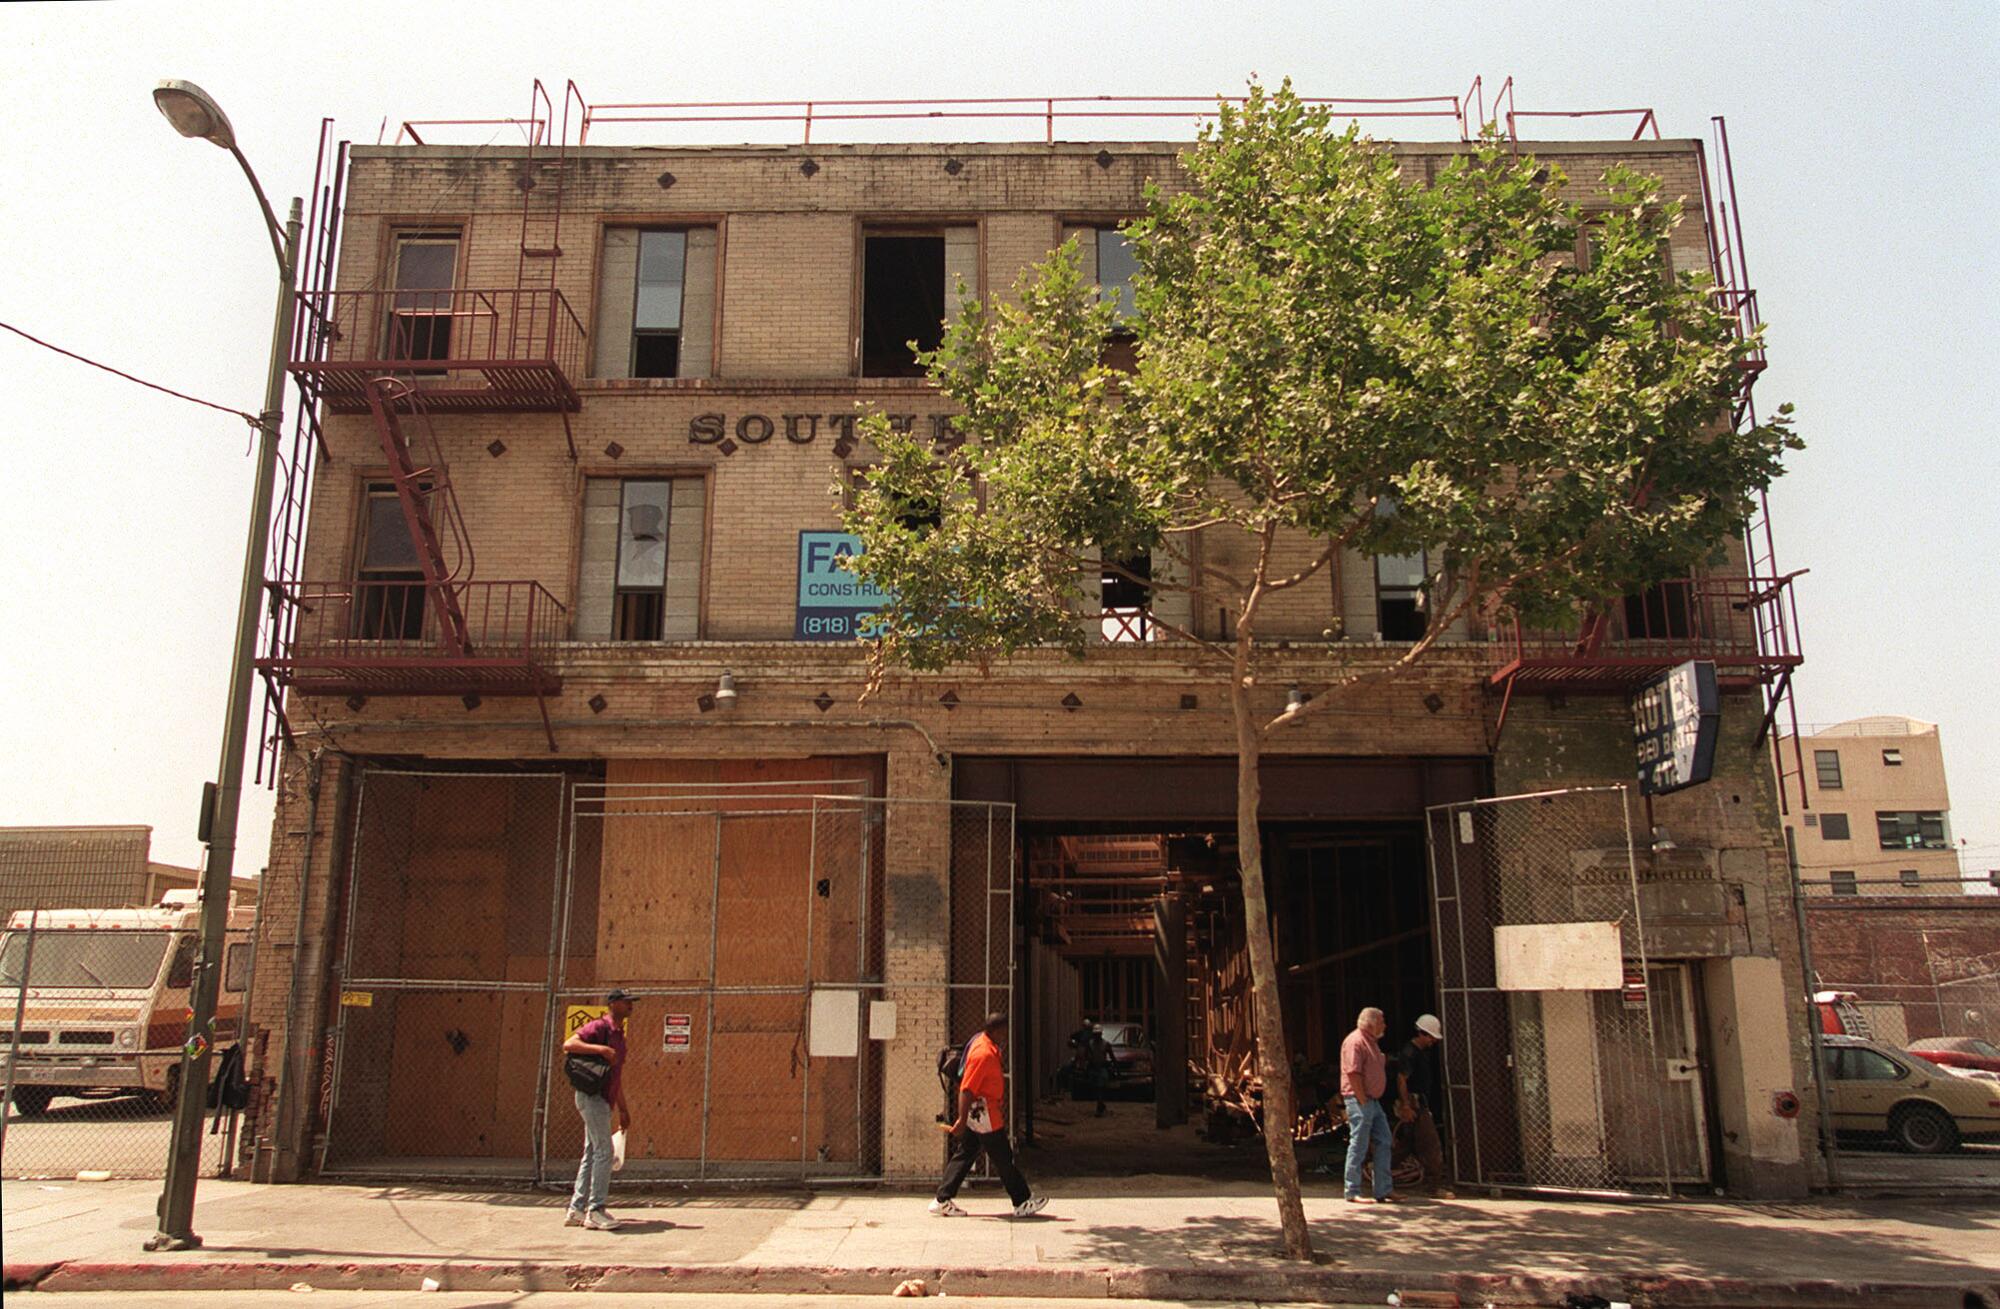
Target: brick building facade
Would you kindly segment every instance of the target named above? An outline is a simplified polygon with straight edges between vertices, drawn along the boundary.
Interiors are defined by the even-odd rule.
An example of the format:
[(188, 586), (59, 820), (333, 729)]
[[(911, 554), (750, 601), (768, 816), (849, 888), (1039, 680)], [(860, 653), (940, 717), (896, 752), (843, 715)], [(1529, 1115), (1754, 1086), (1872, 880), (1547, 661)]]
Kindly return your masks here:
[[(853, 415), (875, 409), (950, 438), (939, 395), (893, 356), (911, 301), (949, 313), (948, 276), (1000, 297), (1069, 233), (1110, 261), (1096, 234), (1141, 211), (1146, 180), (1176, 185), (1175, 145), (1093, 143), (684, 148), (355, 147), (321, 229), (339, 252), (294, 368), (322, 415), (302, 545), (279, 587), (285, 616), (262, 667), (288, 693), (260, 959), (290, 984), (259, 987), (253, 1172), (273, 1180), (397, 1165), (456, 1174), (523, 1156), (555, 1176), (576, 1135), (566, 1089), (546, 1065), (566, 1014), (612, 983), (646, 993), (634, 1033), (646, 1103), (633, 1154), (679, 1176), (720, 1176), (782, 1158), (809, 1176), (927, 1177), (938, 1164), (936, 1050), (995, 1002), (1024, 1015), (1015, 1058), (1048, 1060), (1089, 992), (1105, 1014), (1131, 940), (1086, 959), (1030, 864), (1108, 833), (1147, 833), (1166, 869), (1229, 871), (1232, 740), (1218, 676), (1168, 640), (1108, 640), (1081, 662), (1051, 651), (933, 676), (897, 676), (865, 700), (866, 656), (853, 642), (800, 638), (802, 533), (838, 532), (842, 487), (867, 464)], [(1361, 1003), (1386, 1003), (1398, 1028), (1438, 1003), (1423, 834), (1426, 805), (1630, 778), (1629, 701), (1564, 688), (1506, 634), (1467, 627), (1416, 675), (1272, 741), (1266, 790), (1278, 883), (1302, 919), (1309, 884), (1344, 887), (1291, 960), (1356, 954), (1287, 990), (1287, 1023), (1304, 1057), (1322, 1056)], [(1809, 1060), (1776, 787), (1756, 732), (1765, 715), (1756, 632), (1720, 597), (1750, 572), (1738, 548), (1731, 566), (1667, 599), (1669, 634), (1629, 607), (1615, 645), (1745, 659), (1727, 677), (1716, 781), (1653, 806), (1675, 849), (1638, 852), (1649, 952), (1682, 991), (1698, 1068), (1699, 1176), (1742, 1194), (1797, 1194), (1810, 1175), (1810, 1130), (1774, 1112), (1774, 1093), (1804, 1088)], [(1377, 562), (1355, 556), (1281, 599), (1264, 622), (1279, 651), (1264, 701), (1393, 659), (1410, 614)], [(1706, 193), (1696, 141), (1551, 144), (1586, 205), (1605, 166), (1628, 161), (1692, 200)], [(1709, 269), (1716, 236), (1695, 202), (1669, 253), (1675, 269)], [(1229, 908), (1188, 872), (1189, 903), (1224, 925), (1190, 944), (1219, 973)], [(1427, 175), (1463, 145), (1398, 145), (1405, 167)], [(1723, 614), (1688, 647), (1690, 606)], [(452, 571), (427, 574), (428, 532)], [(1222, 563), (1238, 544), (1218, 537), (1199, 548)]]

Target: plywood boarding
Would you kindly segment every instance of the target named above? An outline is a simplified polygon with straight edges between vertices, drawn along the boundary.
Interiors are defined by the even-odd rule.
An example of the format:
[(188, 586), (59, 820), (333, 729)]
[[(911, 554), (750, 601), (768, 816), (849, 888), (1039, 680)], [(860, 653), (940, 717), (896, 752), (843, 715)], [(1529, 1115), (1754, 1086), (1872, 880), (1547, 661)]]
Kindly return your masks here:
[[(715, 818), (706, 814), (669, 812), (681, 806), (655, 800), (607, 800), (604, 818), (594, 820), (601, 828), (601, 862), (596, 905), (596, 981), (603, 986), (669, 985), (710, 981), (710, 934), (715, 873)], [(706, 761), (612, 760), (607, 766), (608, 783), (699, 783), (715, 781), (716, 765)]]

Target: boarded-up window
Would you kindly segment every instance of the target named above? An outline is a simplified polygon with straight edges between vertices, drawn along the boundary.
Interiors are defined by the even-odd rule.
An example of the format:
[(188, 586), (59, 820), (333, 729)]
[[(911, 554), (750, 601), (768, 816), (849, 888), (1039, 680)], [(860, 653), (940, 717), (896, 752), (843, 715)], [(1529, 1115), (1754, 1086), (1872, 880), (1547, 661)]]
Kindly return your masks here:
[(714, 227), (662, 229), (615, 227), (605, 230), (595, 341), (595, 375), (602, 378), (701, 378), (712, 374), (717, 237)]
[(671, 478), (593, 479), (586, 481), (580, 576), (576, 607), (577, 639), (587, 641), (642, 641), (691, 640), (699, 637), (706, 484), (700, 476)]

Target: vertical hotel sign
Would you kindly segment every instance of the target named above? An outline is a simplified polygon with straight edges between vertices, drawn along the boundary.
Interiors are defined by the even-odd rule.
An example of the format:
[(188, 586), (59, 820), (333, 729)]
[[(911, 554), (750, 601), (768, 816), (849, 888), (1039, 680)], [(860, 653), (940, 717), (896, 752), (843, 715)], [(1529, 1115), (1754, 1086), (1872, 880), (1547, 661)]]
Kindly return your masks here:
[(1665, 794), (1710, 780), (1719, 731), (1719, 701), (1715, 664), (1707, 661), (1687, 661), (1643, 686), (1634, 697), (1634, 724), (1637, 770), (1643, 794)]
[(799, 541), (794, 641), (845, 641), (865, 634), (867, 619), (890, 602), (891, 596), (842, 566), (840, 561), (862, 554), (864, 545), (857, 535), (830, 531), (800, 531)]

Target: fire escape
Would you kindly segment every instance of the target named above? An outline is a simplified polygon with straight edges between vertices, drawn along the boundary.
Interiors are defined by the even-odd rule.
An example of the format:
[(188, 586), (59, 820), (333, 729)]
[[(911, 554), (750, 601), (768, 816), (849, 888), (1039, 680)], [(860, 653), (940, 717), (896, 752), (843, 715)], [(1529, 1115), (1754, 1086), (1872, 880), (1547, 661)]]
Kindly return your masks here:
[[(1642, 594), (1587, 613), (1576, 631), (1531, 631), (1517, 624), (1499, 640), (1499, 662), (1488, 683), (1501, 697), (1496, 738), (1517, 691), (1551, 694), (1626, 694), (1687, 659), (1713, 661), (1722, 688), (1759, 691), (1762, 712), (1754, 744), (1771, 748), (1781, 804), (1787, 813), (1794, 785), (1802, 808), (1808, 803), (1791, 681), (1802, 660), (1792, 582), (1803, 570), (1782, 573), (1777, 565), (1767, 497), (1762, 495), (1744, 536), (1742, 573), (1708, 574), (1665, 582)], [(1703, 198), (1715, 300), (1746, 340), (1762, 325), (1748, 278), (1725, 123), (1713, 118), (1713, 178), (1706, 158), (1702, 168)], [(1740, 382), (1729, 403), (1729, 420), (1739, 431), (1757, 422), (1752, 389), (1766, 362), (1761, 346), (1744, 360)]]
[[(257, 665), (267, 689), (259, 779), (272, 774), (280, 742), (290, 740), (299, 697), (345, 697), (353, 710), (371, 696), (459, 696), (471, 709), (485, 696), (535, 697), (552, 752), (556, 748), (546, 700), (562, 688), (549, 656), (567, 633), (565, 608), (538, 581), (475, 579), (475, 554), (439, 438), (438, 424), (466, 414), (559, 414), (571, 459), (577, 457), (569, 419), (582, 405), (573, 380), (583, 373), (586, 331), (557, 286), (571, 103), (582, 99), (571, 82), (559, 131), (547, 93), (537, 80), (524, 128), (527, 146), (517, 179), (523, 199), (515, 286), (436, 289), (334, 289), (347, 145), (329, 149), (330, 122), (323, 123), (290, 367), (301, 399), (276, 506), (266, 575), (267, 609)], [(320, 423), (328, 414), (368, 416), (407, 544), (390, 569), (338, 578), (301, 577), (314, 464), (333, 459)], [(386, 511), (386, 493), (368, 505)]]

